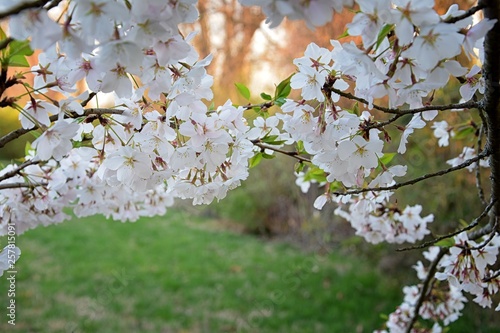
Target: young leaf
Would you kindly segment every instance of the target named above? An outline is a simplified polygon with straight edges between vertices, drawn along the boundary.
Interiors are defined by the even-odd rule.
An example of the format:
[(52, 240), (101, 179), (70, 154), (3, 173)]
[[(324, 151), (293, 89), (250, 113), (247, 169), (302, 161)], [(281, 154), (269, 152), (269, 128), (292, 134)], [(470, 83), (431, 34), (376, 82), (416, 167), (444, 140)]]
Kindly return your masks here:
[(277, 102), (279, 98), (285, 99), (290, 94), (291, 90), (290, 82), (292, 75), (290, 75), (290, 76), (278, 84), (275, 91), (275, 99)]
[(280, 97), (276, 99), (275, 102), (276, 105), (281, 106), (286, 102), (286, 98), (284, 97)]
[(269, 101), (272, 100), (272, 96), (269, 95), (265, 93), (261, 93), (260, 95), (262, 99)]
[(8, 58), (8, 66), (17, 67), (30, 67), (30, 65), (28, 61), (25, 56), (18, 55)]
[(266, 159), (272, 159), (276, 157), (277, 156), (269, 154), (263, 153), (262, 152), (262, 157)]
[(380, 162), (384, 165), (386, 165), (391, 162), (394, 157), (395, 157), (396, 153), (386, 153), (380, 158)]
[(465, 127), (460, 130), (455, 134), (454, 139), (460, 140), (468, 137), (475, 132), (475, 129), (472, 127)]
[(380, 31), (378, 35), (375, 49), (379, 49), (378, 48), (384, 39), (390, 32), (392, 30), (393, 26), (392, 24), (386, 24)]
[(263, 157), (262, 155), (263, 154), (259, 152), (251, 158), (250, 157), (249, 163), (249, 167), (252, 168), (256, 166), (261, 162)]
[(434, 244), (437, 246), (444, 247), (450, 247), (454, 246), (455, 242), (453, 238), (446, 238), (440, 241)]
[(250, 90), (244, 84), (240, 83), (235, 83), (235, 85), (240, 94), (246, 99), (249, 100), (250, 98)]

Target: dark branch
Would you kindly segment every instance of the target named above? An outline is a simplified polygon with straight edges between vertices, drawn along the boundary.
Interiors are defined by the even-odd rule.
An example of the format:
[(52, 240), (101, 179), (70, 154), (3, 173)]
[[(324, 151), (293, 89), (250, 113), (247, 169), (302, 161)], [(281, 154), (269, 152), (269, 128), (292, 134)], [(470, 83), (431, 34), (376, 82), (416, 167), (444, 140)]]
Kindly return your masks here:
[(19, 183), (7, 183), (5, 184), (0, 184), (0, 190), (10, 189), (17, 188), (32, 188), (40, 186), (44, 186), (48, 184), (40, 183), (42, 184), (37, 184)]
[[(82, 116), (76, 113), (66, 114), (63, 118), (75, 118), (87, 116), (93, 114), (97, 115), (114, 114), (122, 114), (123, 110), (110, 109), (96, 108), (92, 108), (90, 109), (86, 109)], [(38, 129), (38, 125), (34, 127), (29, 129), (23, 128), (19, 128), (7, 134), (0, 138), (0, 148), (3, 148), (8, 143), (16, 139), (25, 134)], [(56, 114), (49, 117), (51, 122), (56, 121), (60, 116)]]
[(415, 184), (421, 181), (431, 178), (445, 175), (454, 171), (462, 169), (484, 158), (490, 154), (488, 150), (484, 150), (479, 155), (464, 162), (456, 166), (447, 169), (432, 173), (430, 173), (408, 181), (395, 184), (395, 185), (383, 187), (371, 188), (364, 188), (360, 189), (341, 192), (334, 192), (331, 194), (340, 195), (358, 194), (366, 192), (377, 192), (389, 190), (395, 190), (402, 187)]
[(256, 146), (260, 147), (262, 149), (268, 149), (294, 158), (302, 162), (311, 162), (311, 160), (302, 156), (300, 156), (298, 152), (292, 151), (288, 151), (280, 149), (279, 148), (268, 145), (266, 145), (262, 143), (257, 140), (252, 140), (251, 142)]
[(423, 304), (428, 294), (429, 290), (428, 290), (431, 282), (436, 272), (438, 264), (447, 251), (447, 249), (441, 248), (437, 256), (431, 264), (427, 275), (422, 286), (422, 289), (416, 304), (415, 307), (414, 314), (411, 320), (406, 329), (406, 333), (410, 333), (417, 320), (419, 316), (419, 311)]
[(454, 17), (450, 17), (443, 21), (444, 23), (448, 23), (452, 24), (464, 19), (473, 15), (480, 10), (484, 9), (486, 7), (484, 3), (479, 3), (479, 4), (467, 10), (464, 14)]
[(36, 0), (38, 1), (25, 2), (13, 7), (5, 12), (0, 12), (0, 19), (1, 19), (12, 16), (13, 15), (18, 14), (25, 10), (35, 8), (40, 8), (44, 6), (48, 3), (52, 1), (50, 0)]
[[(372, 104), (374, 109), (387, 113), (399, 115), (401, 116), (409, 114), (413, 114), (428, 111), (442, 111), (454, 109), (465, 109), (478, 108), (481, 104), (473, 100), (462, 103), (445, 105), (430, 105), (418, 108), (412, 109), (402, 110), (398, 108), (391, 108), (380, 106), (376, 104)], [(345, 98), (357, 101), (366, 105), (370, 104), (367, 100), (356, 96), (350, 93), (347, 93), (332, 87), (328, 87), (331, 91)]]
[(487, 277), (483, 279), (483, 282), (488, 282), (494, 279), (495, 279), (500, 276), (500, 270), (490, 276)]
[[(490, 19), (498, 20), (491, 30), (486, 34), (484, 42), (484, 59), (482, 72), (485, 83), (485, 90), (482, 104), (488, 129), (486, 146), (492, 153), (489, 160), (491, 171), (491, 194), (492, 198), (496, 198), (500, 197), (500, 136), (497, 134), (500, 129), (500, 48), (498, 48), (498, 42), (500, 39), (500, 9), (500, 2), (497, 0), (480, 0), (479, 5), (484, 7), (484, 17)], [(500, 205), (498, 201), (492, 210), (492, 216), (500, 216)], [(494, 219), (491, 219), (489, 224), (494, 223)], [(500, 229), (497, 225), (496, 230), (500, 233)]]
[(39, 161), (28, 160), (20, 165), (16, 168), (6, 173), (0, 177), (0, 182), (4, 180), (8, 179), (15, 176), (16, 175), (21, 171), (28, 166), (33, 165), (39, 163)]
[[(479, 223), (489, 212), (492, 208), (496, 202), (496, 200), (492, 200), (479, 216), (472, 221), (468, 226), (446, 235), (438, 237), (430, 241), (422, 243), (422, 244), (415, 246), (404, 248), (397, 249), (397, 251), (405, 251), (426, 248), (433, 245), (442, 240), (450, 238), (462, 233), (463, 232), (468, 231), (476, 227)], [(469, 237), (469, 239), (474, 239), (473, 237)]]

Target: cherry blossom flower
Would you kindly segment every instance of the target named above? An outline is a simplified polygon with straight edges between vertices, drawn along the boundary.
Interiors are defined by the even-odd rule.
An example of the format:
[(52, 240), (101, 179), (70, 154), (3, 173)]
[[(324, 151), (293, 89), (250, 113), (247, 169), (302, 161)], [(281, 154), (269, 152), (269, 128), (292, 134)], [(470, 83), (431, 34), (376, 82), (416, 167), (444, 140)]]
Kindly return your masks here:
[(435, 122), (432, 126), (433, 130), (434, 129), (433, 133), (435, 137), (439, 139), (438, 144), (440, 147), (444, 147), (449, 145), (449, 138), (454, 136), (454, 133), (450, 128), (447, 122), (443, 120), (444, 121)]
[(76, 123), (63, 120), (59, 120), (51, 127), (44, 132), (41, 136), (34, 141), (32, 145), (37, 151), (37, 156), (42, 160), (47, 160), (52, 157), (58, 161), (64, 156), (71, 151), (72, 145), (71, 139), (73, 138), (79, 127)]
[(28, 101), (22, 112), (19, 115), (19, 119), (23, 128), (28, 129), (35, 127), (35, 125), (41, 124), (46, 126), (50, 125), (49, 114), (55, 114), (59, 113), (59, 109), (55, 106), (49, 103), (42, 100), (32, 100)]
[(465, 84), (461, 86), (459, 90), (462, 97), (465, 101), (472, 99), (477, 90), (482, 94), (484, 93), (485, 85), (483, 77), (475, 77), (481, 70), (481, 68), (474, 64), (469, 73), (465, 77), (466, 81)]

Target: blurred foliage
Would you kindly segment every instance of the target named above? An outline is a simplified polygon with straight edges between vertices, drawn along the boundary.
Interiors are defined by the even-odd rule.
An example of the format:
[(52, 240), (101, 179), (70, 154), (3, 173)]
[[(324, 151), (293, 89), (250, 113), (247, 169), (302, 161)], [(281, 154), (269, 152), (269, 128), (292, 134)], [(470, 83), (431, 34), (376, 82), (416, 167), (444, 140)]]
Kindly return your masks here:
[[(10, 142), (4, 147), (0, 151), (0, 160), (8, 160), (20, 158), (24, 157), (25, 147), (27, 141), (30, 140), (30, 136), (26, 135), (18, 139)], [(6, 107), (1, 109), (2, 121), (0, 121), (0, 137), (5, 135), (14, 130), (20, 127), (20, 123), (18, 119), (18, 112), (11, 108)]]

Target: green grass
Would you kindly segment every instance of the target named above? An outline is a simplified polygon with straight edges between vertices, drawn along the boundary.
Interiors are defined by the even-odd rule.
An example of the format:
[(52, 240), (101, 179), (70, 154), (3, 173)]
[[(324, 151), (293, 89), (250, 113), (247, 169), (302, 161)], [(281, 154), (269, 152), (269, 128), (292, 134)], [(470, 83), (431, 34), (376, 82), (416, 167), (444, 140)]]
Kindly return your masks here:
[[(378, 313), (387, 312), (398, 302), (399, 292), (395, 291), (387, 297), (387, 291), (380, 282), (380, 277), (364, 263), (357, 263), (349, 258), (305, 254), (288, 245), (260, 240), (253, 237), (215, 230), (183, 213), (172, 211), (165, 218), (144, 219), (136, 223), (121, 224), (97, 217), (78, 220), (55, 226), (33, 230), (19, 237), (17, 241), (23, 252), (17, 267), (17, 315), (15, 329), (6, 324), (3, 315), (0, 331), (25, 332), (368, 332), (383, 322)], [(0, 282), (2, 309), (6, 303), (7, 282), (3, 276)]]
[(7, 284), (5, 276), (0, 279), (0, 332), (191, 332), (370, 332), (384, 323), (379, 313), (389, 313), (401, 300), (400, 288), (394, 288), (394, 280), (379, 275), (370, 263), (344, 255), (332, 253), (327, 256), (308, 254), (283, 243), (265, 241), (249, 236), (218, 230), (211, 221), (204, 221), (172, 209), (166, 217), (145, 219), (135, 223), (122, 224), (94, 217), (30, 231), (16, 239), (23, 252), (16, 267), (18, 271), (16, 290), (17, 317), (15, 327), (6, 324)]

